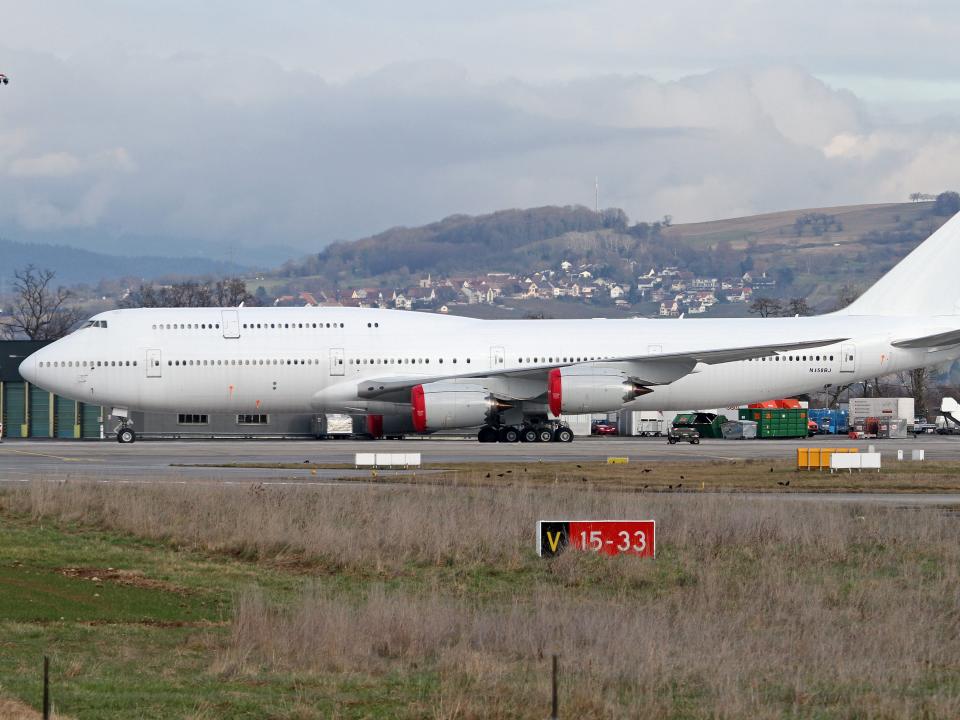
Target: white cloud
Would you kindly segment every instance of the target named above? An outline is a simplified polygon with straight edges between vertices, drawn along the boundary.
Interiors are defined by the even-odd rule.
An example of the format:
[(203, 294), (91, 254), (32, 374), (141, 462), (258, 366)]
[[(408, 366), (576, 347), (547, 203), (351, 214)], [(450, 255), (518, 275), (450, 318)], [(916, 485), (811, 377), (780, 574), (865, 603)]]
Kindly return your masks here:
[(15, 177), (58, 178), (73, 176), (81, 170), (82, 162), (72, 154), (64, 152), (54, 152), (35, 157), (18, 158), (12, 161), (9, 168), (10, 174)]
[(460, 66), (446, 61), (403, 63), (340, 84), (252, 56), (182, 52), (167, 58), (129, 52), (89, 52), (68, 62), (37, 53), (13, 53), (20, 80), (6, 87), (0, 123), (0, 169), (0, 230), (9, 236), (90, 227), (98, 238), (145, 235), (166, 240), (144, 247), (121, 246), (132, 252), (185, 252), (209, 243), (253, 246), (294, 245), (309, 251), (336, 239), (356, 237), (394, 225), (427, 222), (452, 213), (549, 204), (593, 203), (593, 177), (600, 175), (602, 205), (623, 207), (634, 219), (656, 219), (669, 212), (679, 222), (795, 207), (904, 200), (908, 192), (943, 190), (960, 158), (953, 117), (940, 118), (935, 129), (922, 121), (886, 123), (849, 92), (833, 88), (793, 65), (738, 66), (663, 82), (639, 75), (607, 74), (557, 82), (476, 81)]

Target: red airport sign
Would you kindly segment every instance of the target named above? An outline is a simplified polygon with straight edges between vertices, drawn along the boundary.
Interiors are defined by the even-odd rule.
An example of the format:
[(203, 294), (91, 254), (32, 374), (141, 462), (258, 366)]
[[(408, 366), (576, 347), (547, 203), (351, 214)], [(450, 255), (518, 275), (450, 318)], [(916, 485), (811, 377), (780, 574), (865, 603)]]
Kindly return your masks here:
[(569, 548), (609, 555), (629, 554), (644, 557), (655, 557), (655, 520), (634, 521), (626, 520), (582, 520), (580, 521), (537, 521), (537, 554), (542, 557), (554, 557)]

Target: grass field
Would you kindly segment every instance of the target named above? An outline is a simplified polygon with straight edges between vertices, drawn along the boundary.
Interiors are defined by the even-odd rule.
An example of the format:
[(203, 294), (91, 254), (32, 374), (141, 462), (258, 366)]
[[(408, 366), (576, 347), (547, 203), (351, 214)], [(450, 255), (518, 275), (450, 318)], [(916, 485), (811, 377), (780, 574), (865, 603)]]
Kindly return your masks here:
[[(581, 481), (574, 471), (517, 467), (464, 470), (459, 478), (424, 485), (288, 487), (189, 485), (117, 485), (77, 481), (34, 484), (0, 493), (0, 697), (39, 706), (41, 657), (52, 656), (54, 701), (62, 715), (75, 718), (185, 717), (190, 718), (544, 718), (549, 712), (549, 654), (561, 656), (561, 717), (953, 718), (960, 716), (960, 522), (951, 510), (800, 503), (774, 495), (747, 500), (732, 493), (638, 491), (620, 479)], [(659, 522), (656, 560), (572, 554), (541, 561), (533, 550), (533, 523), (541, 517), (653, 517)], [(742, 476), (770, 475), (769, 464), (738, 468)], [(775, 466), (773, 475), (797, 474)]]
[[(411, 482), (440, 485), (507, 487), (518, 483), (526, 485), (571, 485), (594, 489), (630, 492), (723, 492), (740, 491), (763, 492), (960, 492), (960, 464), (948, 462), (888, 462), (881, 473), (841, 472), (831, 473), (827, 470), (797, 470), (793, 462), (770, 459), (699, 462), (647, 462), (634, 460), (626, 464), (609, 464), (598, 461), (530, 463), (503, 462), (487, 463), (427, 464), (417, 473), (387, 475), (373, 472), (365, 481), (405, 484)], [(302, 470), (353, 468), (345, 464), (245, 462), (229, 463), (173, 466), (233, 469), (247, 468)]]

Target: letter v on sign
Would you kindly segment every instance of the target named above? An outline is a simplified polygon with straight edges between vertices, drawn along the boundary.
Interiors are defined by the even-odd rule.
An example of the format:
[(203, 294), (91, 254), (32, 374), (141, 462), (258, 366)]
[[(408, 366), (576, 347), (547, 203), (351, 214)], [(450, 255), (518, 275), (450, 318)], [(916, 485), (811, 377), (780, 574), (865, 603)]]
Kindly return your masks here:
[(569, 541), (569, 530), (568, 523), (563, 521), (539, 521), (537, 525), (537, 554), (544, 557), (551, 557), (563, 552)]
[(551, 553), (556, 553), (559, 543), (561, 536), (561, 532), (552, 533), (548, 531), (546, 534)]

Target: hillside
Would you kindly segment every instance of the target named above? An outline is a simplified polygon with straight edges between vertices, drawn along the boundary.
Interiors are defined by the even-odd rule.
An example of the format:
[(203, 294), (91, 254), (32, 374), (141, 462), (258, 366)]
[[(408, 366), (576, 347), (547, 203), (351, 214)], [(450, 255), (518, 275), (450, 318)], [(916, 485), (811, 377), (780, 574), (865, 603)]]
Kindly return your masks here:
[(61, 245), (22, 243), (0, 239), (0, 285), (12, 282), (14, 270), (33, 264), (39, 268), (54, 270), (57, 283), (68, 285), (84, 284), (95, 285), (102, 279), (115, 279), (125, 277), (140, 279), (154, 279), (168, 276), (172, 277), (234, 274), (243, 270), (241, 266), (229, 263), (206, 259), (143, 256), (135, 257), (109, 255)]
[(826, 308), (833, 304), (842, 286), (865, 287), (894, 264), (947, 219), (933, 202), (863, 205), (795, 210), (707, 222), (671, 225), (640, 222), (631, 224), (622, 210), (593, 211), (583, 207), (548, 207), (525, 210), (509, 210), (482, 216), (455, 216), (418, 228), (395, 228), (361, 240), (335, 244), (312, 256), (287, 263), (268, 285), (295, 291), (351, 287), (402, 287), (429, 273), (434, 277), (480, 277), (495, 271), (521, 276), (557, 267), (564, 261), (591, 268), (594, 274), (628, 285), (652, 268), (672, 267), (701, 276), (735, 279), (747, 271), (777, 280), (775, 289), (763, 292), (784, 297), (806, 297), (813, 307)]

